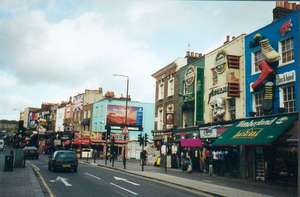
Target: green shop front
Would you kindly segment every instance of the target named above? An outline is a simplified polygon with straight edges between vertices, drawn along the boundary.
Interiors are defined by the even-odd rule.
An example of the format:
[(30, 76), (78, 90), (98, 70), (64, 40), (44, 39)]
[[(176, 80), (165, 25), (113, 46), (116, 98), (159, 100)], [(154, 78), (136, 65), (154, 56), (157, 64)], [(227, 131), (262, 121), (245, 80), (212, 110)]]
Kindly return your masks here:
[(293, 185), (297, 185), (297, 151), (298, 143), (297, 139), (299, 130), (296, 126), (295, 122), (298, 120), (298, 113), (288, 113), (272, 116), (258, 117), (240, 120), (235, 123), (229, 128), (212, 144), (215, 149), (231, 149), (233, 148), (237, 150), (239, 159), (231, 164), (232, 165), (238, 164), (239, 177), (256, 181), (271, 182), (278, 182)]

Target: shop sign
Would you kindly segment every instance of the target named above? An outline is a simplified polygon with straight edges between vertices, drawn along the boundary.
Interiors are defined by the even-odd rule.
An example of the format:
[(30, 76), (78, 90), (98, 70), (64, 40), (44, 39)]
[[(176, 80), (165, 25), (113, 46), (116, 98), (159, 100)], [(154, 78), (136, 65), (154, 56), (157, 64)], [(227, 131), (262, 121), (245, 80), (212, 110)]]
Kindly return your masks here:
[(236, 139), (249, 138), (256, 138), (257, 136), (263, 129), (259, 128), (250, 128), (252, 129), (238, 131), (232, 138)]
[(280, 124), (284, 124), (285, 121), (288, 120), (287, 116), (285, 116), (278, 118), (279, 117), (275, 117), (270, 119), (264, 119), (264, 118), (257, 120), (245, 121), (247, 120), (240, 121), (239, 124), (236, 125), (236, 127), (248, 127), (265, 126), (269, 126), (273, 124), (274, 123), (278, 125)]
[(225, 86), (217, 88), (212, 88), (210, 93), (209, 94), (210, 97), (222, 94), (227, 92), (228, 90), (228, 88), (226, 84)]
[(216, 138), (217, 136), (217, 128), (209, 128), (205, 129), (200, 129), (200, 138)]
[(289, 20), (282, 24), (279, 30), (279, 31), (282, 37), (283, 36), (288, 32), (292, 30), (291, 29), (293, 25), (291, 19), (289, 19)]
[(185, 76), (185, 85), (188, 86), (192, 86), (194, 84), (195, 76), (194, 66), (192, 64), (191, 67), (190, 65), (186, 71)]
[(296, 80), (296, 75), (295, 70), (287, 72), (286, 72), (282, 74), (277, 74), (276, 77), (276, 84), (277, 86), (286, 84), (291, 82), (295, 82)]
[(223, 51), (219, 53), (218, 53), (216, 57), (215, 63), (216, 65), (216, 72), (219, 74), (223, 73), (225, 70), (226, 59), (226, 55), (224, 51)]

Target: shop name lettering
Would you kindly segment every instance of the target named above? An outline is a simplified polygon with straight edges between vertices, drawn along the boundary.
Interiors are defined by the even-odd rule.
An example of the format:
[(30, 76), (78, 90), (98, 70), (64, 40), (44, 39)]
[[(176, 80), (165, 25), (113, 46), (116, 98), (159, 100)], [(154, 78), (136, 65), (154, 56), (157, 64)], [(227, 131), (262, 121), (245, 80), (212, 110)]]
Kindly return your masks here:
[(225, 86), (223, 87), (214, 89), (213, 88), (209, 94), (209, 96), (213, 96), (221, 94), (227, 92), (228, 89), (227, 86)]
[(250, 130), (245, 130), (237, 132), (233, 137), (234, 139), (241, 138), (253, 138), (257, 137), (257, 136), (261, 131), (263, 129), (248, 129)]
[(277, 119), (276, 116), (275, 118), (268, 120), (262, 119), (258, 121), (252, 120), (248, 122), (249, 121), (242, 121), (235, 127), (248, 127), (263, 126), (268, 126), (273, 124)]
[(278, 74), (277, 77), (277, 85), (279, 85), (294, 81), (295, 81), (295, 71), (290, 71), (292, 72), (288, 72), (284, 74)]

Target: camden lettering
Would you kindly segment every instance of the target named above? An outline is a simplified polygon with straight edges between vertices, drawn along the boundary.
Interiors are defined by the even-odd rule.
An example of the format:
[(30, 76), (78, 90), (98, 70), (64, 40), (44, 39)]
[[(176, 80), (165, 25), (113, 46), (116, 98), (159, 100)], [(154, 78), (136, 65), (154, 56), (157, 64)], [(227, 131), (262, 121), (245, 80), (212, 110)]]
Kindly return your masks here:
[(238, 131), (233, 137), (234, 139), (245, 138), (254, 138), (258, 136), (258, 134), (264, 129), (255, 128), (253, 129)]

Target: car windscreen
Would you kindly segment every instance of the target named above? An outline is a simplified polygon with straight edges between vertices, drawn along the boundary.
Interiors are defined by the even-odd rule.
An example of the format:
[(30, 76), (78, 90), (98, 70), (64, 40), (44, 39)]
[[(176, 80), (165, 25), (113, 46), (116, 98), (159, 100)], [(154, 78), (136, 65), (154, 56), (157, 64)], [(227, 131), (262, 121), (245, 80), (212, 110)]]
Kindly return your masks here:
[(75, 160), (76, 158), (76, 157), (75, 153), (71, 152), (59, 152), (61, 153), (57, 153), (56, 158), (56, 160), (60, 161), (67, 160)]

